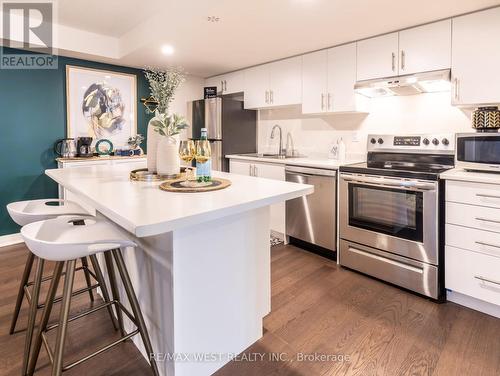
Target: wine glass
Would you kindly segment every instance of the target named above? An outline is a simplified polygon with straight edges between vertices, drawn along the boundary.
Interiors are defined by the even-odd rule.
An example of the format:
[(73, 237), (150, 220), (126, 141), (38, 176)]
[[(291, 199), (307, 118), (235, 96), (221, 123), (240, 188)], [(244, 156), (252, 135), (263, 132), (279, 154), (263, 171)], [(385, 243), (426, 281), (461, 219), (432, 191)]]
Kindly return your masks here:
[(188, 170), (192, 170), (189, 166), (190, 162), (191, 163), (195, 156), (195, 146), (193, 141), (191, 140), (181, 140), (179, 146), (179, 157), (187, 164), (185, 176), (185, 181), (189, 180)]
[[(207, 140), (197, 140), (195, 146), (195, 156), (196, 162), (197, 162), (201, 164), (207, 162), (211, 157), (211, 153), (210, 142)], [(208, 177), (204, 176), (202, 177), (203, 181), (208, 181)]]

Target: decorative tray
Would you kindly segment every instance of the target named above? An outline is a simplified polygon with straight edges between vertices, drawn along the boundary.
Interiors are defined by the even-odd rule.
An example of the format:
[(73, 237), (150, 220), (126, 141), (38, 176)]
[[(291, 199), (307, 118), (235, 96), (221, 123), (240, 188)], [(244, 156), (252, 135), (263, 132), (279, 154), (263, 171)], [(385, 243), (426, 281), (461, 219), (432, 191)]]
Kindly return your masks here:
[(147, 168), (137, 169), (130, 172), (130, 180), (134, 181), (155, 182), (163, 181), (168, 180), (174, 180), (178, 179), (182, 177), (185, 170), (184, 166), (181, 169), (181, 174), (169, 175), (158, 175), (157, 173), (153, 173), (149, 172)]
[(181, 192), (188, 193), (205, 192), (219, 190), (229, 187), (231, 185), (231, 181), (225, 179), (219, 178), (214, 178), (208, 182), (199, 182), (196, 180), (175, 180), (167, 181), (163, 183), (159, 186), (161, 190), (172, 192)]

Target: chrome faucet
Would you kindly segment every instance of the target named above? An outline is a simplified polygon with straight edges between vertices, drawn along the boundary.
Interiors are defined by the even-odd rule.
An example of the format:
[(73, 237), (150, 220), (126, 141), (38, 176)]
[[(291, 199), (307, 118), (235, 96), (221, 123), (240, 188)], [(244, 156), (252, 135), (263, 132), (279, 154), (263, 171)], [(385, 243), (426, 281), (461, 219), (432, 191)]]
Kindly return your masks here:
[(274, 139), (275, 135), (275, 130), (278, 129), (279, 131), (279, 145), (278, 156), (283, 158), (285, 155), (283, 152), (282, 135), (282, 131), (281, 127), (277, 124), (273, 126), (270, 137), (272, 139)]
[(286, 142), (285, 155), (288, 157), (292, 157), (295, 155), (295, 151), (294, 144), (292, 136), (290, 132), (287, 132), (287, 138)]

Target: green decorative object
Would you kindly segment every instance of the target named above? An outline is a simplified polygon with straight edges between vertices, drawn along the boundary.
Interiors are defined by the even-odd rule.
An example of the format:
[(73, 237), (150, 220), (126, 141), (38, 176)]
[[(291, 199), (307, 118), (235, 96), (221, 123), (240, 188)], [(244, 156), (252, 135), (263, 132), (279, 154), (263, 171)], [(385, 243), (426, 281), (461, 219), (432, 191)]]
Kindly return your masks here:
[(103, 156), (110, 155), (113, 150), (113, 145), (111, 141), (106, 139), (102, 139), (98, 141), (97, 142), (95, 148), (97, 153), (101, 156)]

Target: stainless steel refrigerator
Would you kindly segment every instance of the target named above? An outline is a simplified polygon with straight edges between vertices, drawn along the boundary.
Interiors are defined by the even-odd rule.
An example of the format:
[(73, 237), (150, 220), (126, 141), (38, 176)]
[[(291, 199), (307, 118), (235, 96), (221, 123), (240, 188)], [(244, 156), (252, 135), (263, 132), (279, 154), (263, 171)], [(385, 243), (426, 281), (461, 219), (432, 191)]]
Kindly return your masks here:
[(224, 156), (231, 154), (256, 153), (257, 149), (257, 111), (244, 109), (242, 101), (228, 97), (218, 97), (214, 98), (188, 102), (187, 117), (190, 128), (188, 131), (188, 136), (195, 140), (200, 138), (201, 128), (207, 128), (208, 138), (211, 144), (212, 158), (212, 168), (215, 170), (229, 172), (229, 160)]

